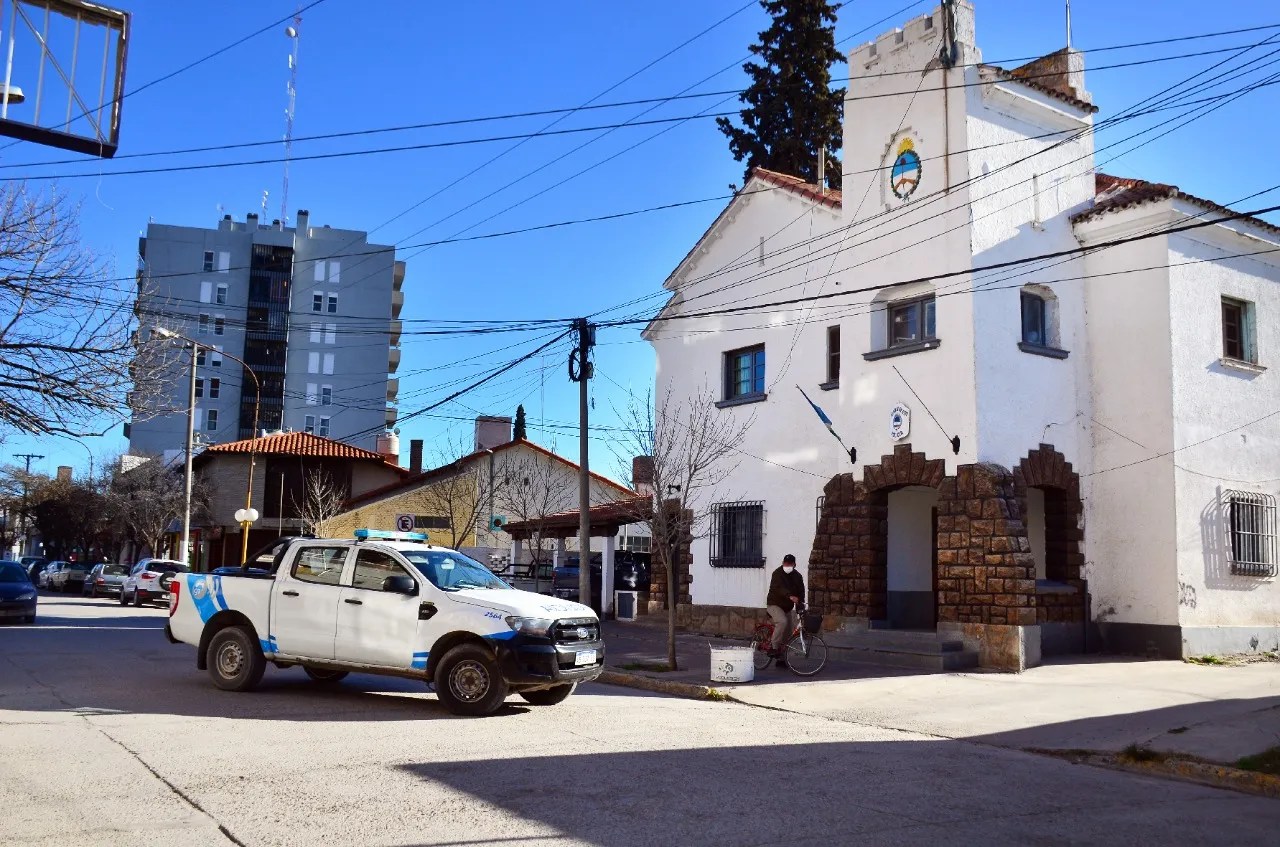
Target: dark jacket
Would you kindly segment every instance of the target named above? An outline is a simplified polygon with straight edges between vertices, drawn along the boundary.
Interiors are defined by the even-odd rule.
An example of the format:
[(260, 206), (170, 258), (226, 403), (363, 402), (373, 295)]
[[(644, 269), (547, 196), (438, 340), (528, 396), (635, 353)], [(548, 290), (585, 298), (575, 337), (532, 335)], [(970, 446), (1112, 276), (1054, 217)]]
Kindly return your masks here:
[(794, 570), (790, 574), (786, 574), (780, 565), (772, 574), (766, 602), (767, 605), (776, 606), (787, 612), (792, 611), (794, 604), (789, 597), (793, 596), (804, 598), (804, 581), (798, 569)]

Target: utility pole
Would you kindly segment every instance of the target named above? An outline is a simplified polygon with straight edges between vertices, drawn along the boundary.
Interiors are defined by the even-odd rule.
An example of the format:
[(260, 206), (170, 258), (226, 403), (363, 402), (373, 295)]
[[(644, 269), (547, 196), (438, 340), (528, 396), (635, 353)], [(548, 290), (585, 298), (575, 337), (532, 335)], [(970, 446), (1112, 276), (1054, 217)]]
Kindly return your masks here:
[[(590, 351), (594, 344), (595, 328), (585, 317), (574, 321), (578, 344), (571, 354), (569, 371), (571, 380), (579, 384), (580, 394), (580, 439), (579, 505), (580, 511), (579, 534), (579, 601), (590, 606), (591, 592), (590, 543), (590, 501), (588, 456), (589, 380), (593, 375), (593, 369), (590, 359)], [(602, 582), (601, 615), (607, 606), (603, 591), (604, 575), (602, 562)]]
[(28, 538), (26, 527), (27, 519), (28, 487), (31, 461), (46, 458), (42, 455), (32, 454), (14, 454), (18, 458), (24, 459), (24, 475), (22, 485), (22, 508), (19, 517), (19, 526), (22, 538), (18, 552), (19, 557), (27, 553), (26, 549)]

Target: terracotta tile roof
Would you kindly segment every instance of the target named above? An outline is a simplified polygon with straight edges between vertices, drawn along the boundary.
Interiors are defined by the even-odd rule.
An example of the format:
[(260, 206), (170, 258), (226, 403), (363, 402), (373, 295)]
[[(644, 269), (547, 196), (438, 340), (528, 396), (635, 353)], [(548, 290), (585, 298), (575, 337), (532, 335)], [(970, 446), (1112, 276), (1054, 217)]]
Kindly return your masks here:
[[(485, 455), (488, 451), (476, 451), (448, 464), (407, 477), (402, 480), (363, 493), (347, 501), (344, 508), (352, 508), (359, 505), (393, 495), (400, 491), (414, 488), (434, 479), (444, 477), (463, 472), (468, 464), (476, 459)], [(511, 441), (493, 448), (494, 453), (501, 453), (520, 445), (524, 446), (544, 455), (555, 459), (576, 470), (579, 465), (528, 440), (521, 439)], [(635, 492), (615, 481), (589, 470), (590, 477), (617, 490), (622, 494), (635, 496)]]
[(1032, 67), (1035, 63), (1011, 71), (995, 65), (985, 64), (979, 65), (980, 69), (990, 71), (1003, 80), (1020, 84), (1066, 103), (1082, 111), (1096, 114), (1099, 110), (1097, 106), (1076, 96), (1069, 86), (1059, 87), (1046, 84), (1039, 79), (1028, 78), (1039, 74), (1030, 73), (1027, 69)]
[(262, 437), (213, 445), (205, 449), (200, 455), (217, 454), (246, 454), (254, 452), (260, 455), (284, 455), (363, 460), (387, 462), (381, 454), (327, 438), (302, 432), (288, 432), (268, 435)]
[[(1236, 211), (1211, 201), (1188, 194), (1174, 185), (1096, 173), (1095, 178), (1096, 195), (1093, 206), (1072, 216), (1072, 224), (1097, 219), (1106, 214), (1136, 207), (1147, 203), (1170, 199), (1178, 199), (1201, 207), (1209, 211), (1226, 215), (1237, 214)], [(1239, 219), (1268, 232), (1280, 234), (1280, 227), (1258, 218), (1247, 217)]]
[[(609, 529), (611, 535), (617, 532), (617, 527), (646, 520), (652, 507), (650, 497), (628, 497), (612, 502), (594, 505), (588, 510), (593, 535), (600, 535), (599, 529)], [(511, 535), (522, 538), (534, 532), (540, 533), (545, 537), (557, 536), (560, 532), (575, 536), (579, 528), (580, 510), (572, 509), (548, 515), (541, 520), (511, 521), (502, 528)]]
[(770, 184), (789, 191), (810, 200), (819, 202), (833, 208), (841, 208), (842, 202), (842, 193), (837, 190), (828, 189), (824, 193), (818, 185), (806, 182), (801, 178), (758, 167), (752, 170), (751, 176), (756, 177)]

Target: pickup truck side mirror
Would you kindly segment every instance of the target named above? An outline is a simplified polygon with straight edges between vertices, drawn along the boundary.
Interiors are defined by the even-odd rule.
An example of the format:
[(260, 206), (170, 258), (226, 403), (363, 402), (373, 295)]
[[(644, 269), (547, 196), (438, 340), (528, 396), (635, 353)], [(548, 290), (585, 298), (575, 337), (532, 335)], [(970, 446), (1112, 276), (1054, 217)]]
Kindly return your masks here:
[(399, 593), (412, 596), (417, 594), (417, 587), (415, 582), (411, 577), (403, 575), (387, 576), (383, 581), (380, 589), (385, 592)]

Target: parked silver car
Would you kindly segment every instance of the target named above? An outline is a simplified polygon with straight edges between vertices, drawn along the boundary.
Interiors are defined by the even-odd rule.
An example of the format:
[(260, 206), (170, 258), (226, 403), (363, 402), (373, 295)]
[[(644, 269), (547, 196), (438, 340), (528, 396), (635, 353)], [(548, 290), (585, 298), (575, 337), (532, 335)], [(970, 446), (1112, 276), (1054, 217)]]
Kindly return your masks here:
[(49, 589), (64, 592), (81, 589), (90, 568), (85, 562), (58, 562), (59, 568), (49, 576)]
[(121, 593), (124, 580), (129, 575), (130, 565), (103, 563), (94, 566), (86, 576), (82, 590), (82, 596), (93, 598), (100, 596), (115, 596)]

